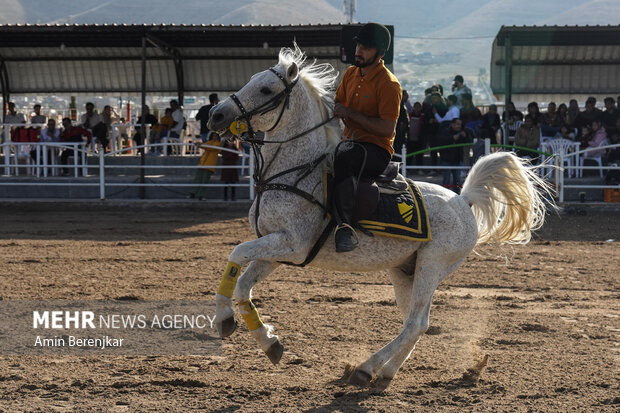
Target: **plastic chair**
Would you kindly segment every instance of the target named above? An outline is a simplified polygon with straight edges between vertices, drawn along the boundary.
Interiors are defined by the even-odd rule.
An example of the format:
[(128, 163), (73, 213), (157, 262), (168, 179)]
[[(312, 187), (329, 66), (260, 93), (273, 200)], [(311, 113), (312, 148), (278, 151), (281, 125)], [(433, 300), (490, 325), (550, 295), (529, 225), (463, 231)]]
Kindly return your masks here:
[[(583, 176), (583, 166), (585, 160), (590, 160), (595, 162), (598, 164), (599, 168), (600, 177), (603, 178), (602, 160), (603, 154), (601, 154), (594, 156), (588, 156), (588, 151), (597, 149), (594, 147), (592, 148), (585, 149), (582, 155), (579, 159), (579, 165), (578, 176), (581, 177)], [(608, 139), (604, 139), (599, 146), (604, 146), (609, 145)]]
[[(552, 139), (543, 143), (542, 146), (545, 151), (551, 153), (555, 156), (563, 156), (563, 167), (565, 163), (565, 165), (570, 167), (575, 166), (575, 154), (578, 149), (579, 142), (575, 142), (565, 139)], [(573, 169), (568, 169), (568, 176), (570, 177), (574, 176)]]

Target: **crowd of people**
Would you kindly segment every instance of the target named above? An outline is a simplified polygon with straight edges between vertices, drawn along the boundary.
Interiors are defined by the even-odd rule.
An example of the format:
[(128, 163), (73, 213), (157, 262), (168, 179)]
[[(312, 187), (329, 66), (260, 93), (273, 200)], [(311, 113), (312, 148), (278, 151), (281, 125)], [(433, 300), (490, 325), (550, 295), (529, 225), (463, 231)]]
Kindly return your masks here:
[[(42, 142), (59, 143), (78, 142), (89, 146), (94, 139), (100, 150), (109, 152), (113, 125), (122, 124), (116, 129), (126, 146), (131, 146), (130, 137), (138, 147), (144, 143), (141, 129), (142, 121), (148, 126), (145, 134), (148, 138), (149, 147), (148, 154), (156, 156), (163, 154), (162, 138), (166, 137), (179, 139), (186, 126), (186, 119), (177, 100), (172, 99), (160, 119), (151, 113), (148, 105), (144, 106), (140, 115), (136, 120), (131, 138), (124, 118), (119, 116), (109, 104), (99, 113), (92, 102), (87, 102), (84, 107), (85, 111), (76, 122), (67, 117), (63, 118), (60, 126), (54, 117), (49, 118), (41, 113), (41, 104), (35, 104), (29, 120), (23, 113), (17, 112), (15, 102), (9, 102), (5, 123), (11, 125), (11, 140), (18, 142)], [(197, 170), (195, 181), (198, 185), (208, 183), (218, 161), (220, 150), (214, 149), (213, 146), (223, 147), (233, 151), (221, 151), (222, 165), (231, 166), (237, 165), (242, 144), (237, 140), (221, 141), (218, 135), (208, 130), (207, 124), (210, 109), (219, 103), (218, 95), (214, 93), (209, 96), (210, 104), (201, 107), (195, 118), (200, 124), (200, 148), (204, 153), (199, 162), (199, 166), (210, 166), (210, 168), (201, 168)], [(74, 147), (62, 148), (59, 158), (62, 168), (61, 175), (66, 177), (70, 174), (67, 166), (69, 158), (74, 155)], [(228, 184), (238, 183), (239, 175), (237, 168), (224, 168), (221, 174), (221, 182)], [(199, 187), (189, 193), (189, 198), (204, 199), (205, 187)], [(224, 199), (235, 199), (235, 187), (224, 188)], [(48, 159), (55, 155), (50, 147), (47, 151)], [(36, 149), (29, 152), (31, 157), (36, 161)]]
[[(581, 149), (596, 148), (606, 142), (611, 144), (620, 143), (620, 96), (604, 98), (605, 110), (597, 109), (595, 97), (590, 97), (585, 101), (585, 110), (580, 110), (577, 100), (573, 99), (568, 104), (551, 102), (547, 105), (546, 112), (541, 111), (537, 102), (528, 103), (526, 114), (516, 109), (510, 101), (500, 117), (496, 105), (490, 105), (485, 115), (474, 105), (470, 88), (466, 86), (462, 75), (456, 75), (451, 89), (452, 93), (445, 98), (442, 85), (437, 84), (426, 90), (424, 101), (411, 104), (407, 91), (403, 91), (400, 116), (397, 123), (394, 147), (398, 153), (404, 144), (408, 153), (417, 152), (428, 148), (463, 143), (472, 143), (475, 138), (490, 138), (493, 143), (501, 144), (506, 129), (508, 134), (506, 141), (514, 145), (517, 155), (531, 158), (535, 163), (537, 158), (536, 152), (541, 144), (541, 137), (548, 139), (564, 138), (580, 142)], [(430, 152), (430, 173), (434, 173), (432, 167), (440, 164), (444, 166), (460, 166), (469, 164), (469, 149), (448, 148)], [(443, 169), (443, 185), (456, 188), (461, 184), (459, 170)], [(424, 154), (418, 154), (410, 160), (416, 165), (423, 165)], [(607, 153), (605, 149), (589, 149), (588, 157)], [(620, 159), (617, 149), (608, 154), (609, 163)]]

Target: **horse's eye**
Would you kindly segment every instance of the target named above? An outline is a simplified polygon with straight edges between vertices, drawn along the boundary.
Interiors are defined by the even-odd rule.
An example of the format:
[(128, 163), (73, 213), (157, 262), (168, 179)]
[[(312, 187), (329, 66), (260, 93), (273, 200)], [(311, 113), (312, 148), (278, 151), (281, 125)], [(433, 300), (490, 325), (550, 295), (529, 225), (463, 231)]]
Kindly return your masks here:
[(272, 93), (272, 92), (269, 88), (265, 87), (264, 87), (262, 88), (261, 88), (260, 92), (265, 95), (268, 95)]

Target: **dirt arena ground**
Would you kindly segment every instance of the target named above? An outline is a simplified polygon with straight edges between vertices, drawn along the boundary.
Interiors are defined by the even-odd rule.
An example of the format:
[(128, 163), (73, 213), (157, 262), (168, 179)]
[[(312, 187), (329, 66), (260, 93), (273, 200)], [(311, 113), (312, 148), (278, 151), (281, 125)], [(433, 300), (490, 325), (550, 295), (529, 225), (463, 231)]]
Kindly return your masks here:
[[(420, 340), (414, 353), (388, 389), (351, 387), (339, 380), (347, 363), (359, 363), (398, 334), (401, 322), (387, 274), (337, 273), (283, 266), (254, 289), (255, 302), (263, 318), (274, 325), (286, 349), (280, 367), (273, 367), (243, 327), (223, 343), (222, 356), (95, 356), (0, 356), (0, 411), (124, 411), (294, 411), (503, 412), (540, 411), (617, 412), (620, 408), (620, 213), (591, 213), (551, 216), (531, 244), (501, 250), (482, 248), (438, 287), (431, 312), (431, 327)], [(233, 245), (253, 237), (245, 217), (247, 206), (225, 207), (201, 203), (165, 206), (126, 203), (114, 205), (78, 204), (4, 204), (0, 232), (0, 299), (70, 299), (87, 300), (135, 297), (142, 300), (183, 299), (211, 301)], [(476, 380), (469, 371), (487, 355), (489, 359)]]

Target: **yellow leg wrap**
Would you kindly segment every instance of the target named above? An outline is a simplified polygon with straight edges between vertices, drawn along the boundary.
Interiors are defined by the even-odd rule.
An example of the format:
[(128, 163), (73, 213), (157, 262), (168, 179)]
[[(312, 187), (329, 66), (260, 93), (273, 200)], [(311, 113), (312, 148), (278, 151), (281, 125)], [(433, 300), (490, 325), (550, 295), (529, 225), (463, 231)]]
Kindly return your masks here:
[(238, 264), (229, 261), (226, 269), (220, 283), (217, 293), (228, 298), (232, 298), (237, 281), (239, 276), (241, 272)]
[(261, 321), (260, 317), (256, 308), (250, 300), (244, 302), (238, 303), (240, 313), (250, 331), (253, 331), (263, 326), (263, 322)]

